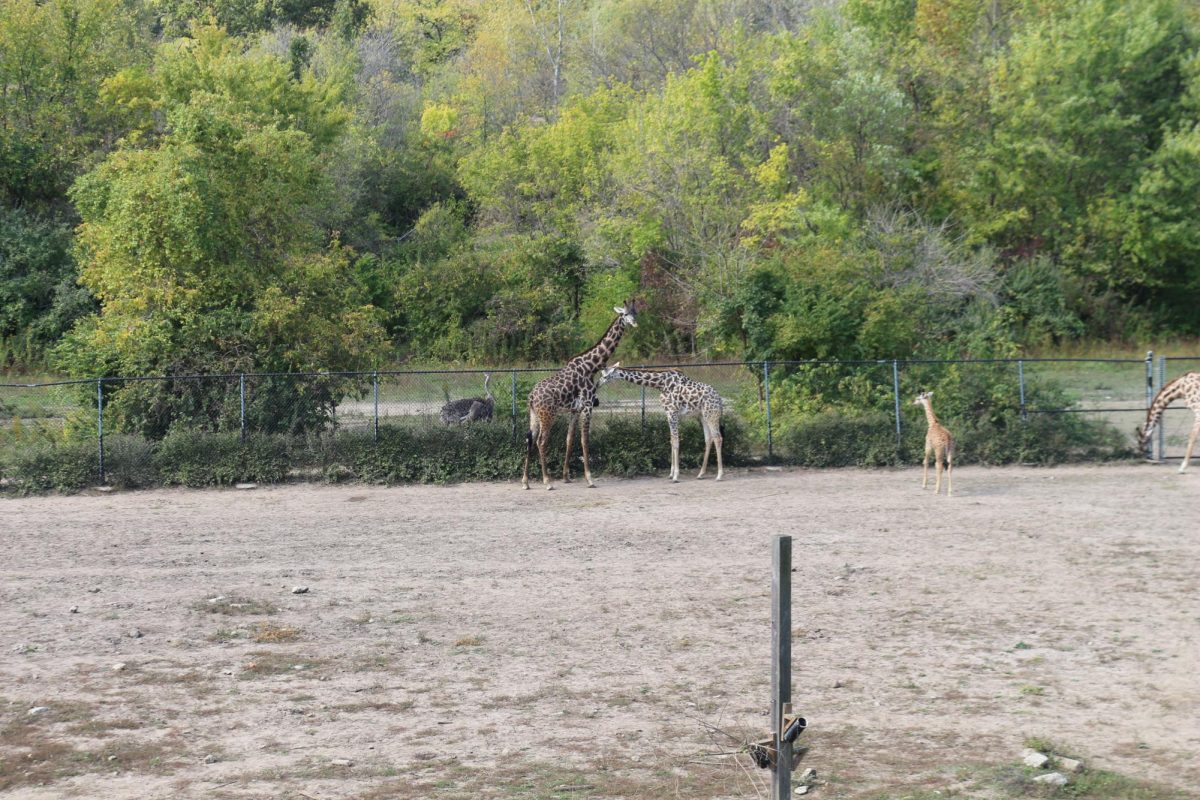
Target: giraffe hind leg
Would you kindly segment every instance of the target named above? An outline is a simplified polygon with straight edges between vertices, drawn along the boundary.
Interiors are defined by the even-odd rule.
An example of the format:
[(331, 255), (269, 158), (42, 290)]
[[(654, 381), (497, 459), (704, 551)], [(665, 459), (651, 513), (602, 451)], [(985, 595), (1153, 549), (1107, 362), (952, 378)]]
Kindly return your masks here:
[(720, 425), (719, 418), (716, 423), (717, 428), (713, 439), (715, 446), (717, 462), (717, 474), (715, 480), (720, 482), (723, 478), (723, 457), (722, 453), (723, 443), (723, 436)]
[(940, 451), (935, 451), (934, 458), (936, 474), (935, 491), (935, 495), (940, 494), (940, 486), (942, 478), (944, 454)]
[(702, 415), (701, 424), (705, 441), (705, 446), (704, 453), (700, 470), (696, 479), (702, 479), (706, 473), (712, 441), (713, 439), (708, 421)]

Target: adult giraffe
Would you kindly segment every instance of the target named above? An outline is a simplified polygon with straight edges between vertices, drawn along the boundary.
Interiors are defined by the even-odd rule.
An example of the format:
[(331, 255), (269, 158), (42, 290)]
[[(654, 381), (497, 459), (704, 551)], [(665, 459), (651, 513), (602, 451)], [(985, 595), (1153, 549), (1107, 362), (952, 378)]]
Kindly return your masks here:
[(548, 490), (553, 488), (546, 468), (545, 449), (554, 420), (560, 411), (568, 411), (569, 420), (563, 469), (563, 482), (569, 482), (570, 457), (575, 425), (579, 422), (584, 475), (590, 489), (594, 488), (588, 458), (588, 440), (591, 412), (594, 405), (596, 389), (593, 379), (596, 373), (605, 367), (627, 327), (637, 327), (635, 300), (631, 300), (624, 306), (613, 307), (617, 316), (598, 343), (573, 358), (559, 371), (537, 383), (531, 391), (528, 399), (529, 415), (529, 430), (526, 437), (527, 449), (523, 469), (522, 484), (525, 489), (529, 488), (528, 471), (534, 445), (537, 446), (544, 484)]

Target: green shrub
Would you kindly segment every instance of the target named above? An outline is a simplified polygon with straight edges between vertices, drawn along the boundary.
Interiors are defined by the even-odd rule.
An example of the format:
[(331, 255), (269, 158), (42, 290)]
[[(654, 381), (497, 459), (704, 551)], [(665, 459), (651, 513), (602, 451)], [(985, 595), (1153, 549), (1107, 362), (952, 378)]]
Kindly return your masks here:
[(240, 473), (239, 480), (262, 483), (278, 483), (286, 478), (294, 460), (291, 451), (291, 437), (276, 435), (254, 434), (246, 437), (240, 447)]
[(0, 469), (9, 489), (20, 494), (42, 493), (51, 491), (74, 492), (97, 483), (99, 475), (98, 451), (94, 443), (68, 441), (56, 443), (37, 442), (16, 451), (10, 451)]
[(159, 480), (154, 458), (154, 444), (139, 436), (123, 434), (105, 437), (105, 480), (108, 485), (121, 489), (135, 489), (146, 488), (158, 485)]
[(163, 484), (196, 487), (231, 485), (239, 479), (239, 464), (240, 436), (235, 433), (211, 433), (177, 428), (168, 434), (158, 445), (155, 456), (156, 468)]
[(381, 427), (377, 443), (371, 433), (352, 432), (308, 441), (307, 448), (311, 462), (327, 480), (339, 481), (353, 479), (382, 484), (409, 483), (445, 483), (474, 480), (493, 480), (511, 477), (520, 469), (520, 455), (509, 425), (505, 422), (454, 427), (411, 428), (405, 427)]
[(177, 429), (167, 435), (158, 445), (155, 451), (154, 462), (161, 482), (165, 485), (182, 485), (191, 487), (228, 486), (240, 481), (271, 483), (284, 480), (293, 462), (288, 437), (252, 434), (243, 441), (238, 433), (214, 433)]
[[(890, 362), (879, 365), (808, 364), (780, 367), (772, 372), (771, 402), (774, 455), (782, 461), (811, 467), (868, 466), (921, 463), (926, 424), (922, 409), (911, 404), (918, 391), (934, 389), (934, 407), (940, 421), (950, 429), (957, 441), (955, 463), (1006, 464), (1010, 463), (1051, 464), (1084, 460), (1108, 460), (1133, 456), (1128, 439), (1107, 422), (1072, 413), (1036, 413), (1036, 409), (1069, 409), (1076, 406), (1063, 390), (1051, 382), (1030, 380), (1025, 383), (1025, 401), (1031, 412), (1022, 417), (1018, 379), (1011, 363), (912, 363), (900, 371), (902, 432), (898, 443), (895, 430), (894, 389)], [(750, 422), (758, 446), (765, 445), (765, 415), (755, 393), (747, 391), (737, 400), (739, 410)]]
[[(599, 473), (627, 476), (650, 473), (669, 468), (671, 452), (669, 428), (663, 415), (657, 414), (649, 417), (644, 425), (639, 418), (619, 417), (607, 420), (594, 428), (590, 441), (593, 468)], [(680, 426), (680, 474), (690, 471), (698, 472), (704, 453), (703, 429), (697, 419), (690, 417), (684, 419)], [(723, 432), (722, 456), (726, 466), (746, 463), (748, 445), (745, 429), (740, 420), (728, 415), (722, 420)], [(714, 449), (709, 458), (708, 475), (716, 475), (716, 455)], [(563, 449), (559, 438), (558, 450)], [(579, 451), (577, 442), (573, 452)]]
[[(520, 475), (526, 451), (523, 429), (514, 436), (507, 419), (496, 423), (432, 428), (382, 427), (376, 443), (370, 433), (355, 432), (310, 438), (302, 444), (305, 463), (329, 481), (360, 480), (373, 483), (445, 483), (484, 480), (515, 480)], [(643, 426), (639, 418), (601, 418), (594, 421), (588, 440), (593, 474), (624, 475), (647, 474), (670, 467), (669, 433), (664, 419), (656, 417)], [(688, 469), (698, 468), (703, 452), (703, 434), (698, 422), (688, 421), (681, 427), (681, 463)], [(561, 480), (567, 421), (561, 416), (552, 428), (546, 452), (548, 470), (553, 480)], [(745, 462), (745, 432), (738, 420), (728, 419), (725, 423), (723, 454), (726, 465)], [(581, 452), (577, 429), (572, 448), (572, 478), (582, 476)], [(535, 447), (530, 465), (531, 480), (540, 480), (540, 465)], [(710, 473), (716, 474), (715, 452), (710, 458)]]
[(909, 454), (923, 443), (924, 430), (920, 431), (921, 441), (915, 442), (917, 434), (912, 428), (904, 429), (898, 446), (895, 429), (894, 416), (881, 411), (870, 410), (862, 412), (849, 412), (825, 411), (796, 421), (782, 428), (775, 437), (775, 451), (781, 460), (798, 465), (814, 467), (879, 466), (895, 465), (906, 461)]

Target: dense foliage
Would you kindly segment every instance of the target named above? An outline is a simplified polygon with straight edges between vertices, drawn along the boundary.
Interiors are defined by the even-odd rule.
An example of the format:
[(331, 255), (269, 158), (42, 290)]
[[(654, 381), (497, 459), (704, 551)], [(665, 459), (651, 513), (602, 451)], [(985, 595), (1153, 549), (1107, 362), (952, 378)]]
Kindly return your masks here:
[[(368, 431), (306, 436), (255, 434), (242, 438), (238, 434), (179, 429), (157, 441), (134, 435), (110, 436), (105, 445), (105, 480), (109, 486), (130, 489), (177, 485), (196, 487), (231, 486), (239, 482), (276, 483), (294, 477), (332, 482), (357, 481), (382, 484), (458, 482), (476, 480), (512, 480), (519, 476), (525, 452), (525, 441), (506, 421), (459, 427), (381, 427), (378, 440)], [(5, 491), (24, 494), (52, 491), (72, 492), (97, 484), (99, 466), (95, 443), (37, 441), (20, 449), (0, 449), (0, 486)], [(669, 467), (668, 430), (661, 417), (644, 426), (639, 420), (614, 418), (594, 427), (590, 438), (593, 474), (627, 476), (646, 474)], [(692, 422), (681, 429), (681, 460), (687, 470), (697, 470), (704, 448), (700, 424)], [(747, 462), (747, 438), (741, 426), (731, 419), (725, 428), (724, 463), (728, 466)], [(546, 460), (555, 482), (562, 476), (562, 447), (553, 447)], [(565, 438), (565, 421), (552, 434), (557, 445)], [(541, 479), (536, 453), (530, 470), (535, 482)], [(710, 458), (709, 477), (715, 476), (715, 455)], [(574, 465), (574, 478), (581, 479), (579, 464)]]
[[(1195, 5), (1180, 0), (467, 0), (11, 0), (0, 7), (0, 366), (55, 367), (80, 376), (372, 369), (405, 360), (488, 363), (555, 362), (596, 337), (614, 303), (636, 292), (646, 303), (641, 323), (622, 346), (641, 356), (695, 355), (754, 359), (994, 357), (1077, 338), (1200, 335), (1200, 62)], [(109, 401), (119, 428), (160, 439), (181, 416), (212, 430), (228, 430), (230, 395), (154, 394), (164, 384), (115, 386)], [(308, 406), (273, 430), (298, 434), (317, 428), (336, 397), (355, 388), (323, 379), (303, 387)], [(832, 392), (797, 384), (791, 391), (805, 415), (840, 406)]]

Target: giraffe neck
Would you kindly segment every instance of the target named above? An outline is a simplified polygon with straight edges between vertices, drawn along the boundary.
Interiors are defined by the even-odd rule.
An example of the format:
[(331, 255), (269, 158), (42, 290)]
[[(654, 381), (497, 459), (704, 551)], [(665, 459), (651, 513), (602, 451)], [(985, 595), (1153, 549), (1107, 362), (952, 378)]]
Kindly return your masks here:
[(613, 376), (631, 383), (659, 389), (665, 389), (673, 382), (674, 373), (663, 371), (652, 371), (628, 370), (619, 368), (613, 371)]
[(574, 368), (585, 370), (590, 377), (605, 367), (609, 358), (616, 349), (626, 327), (623, 315), (618, 315), (599, 342), (595, 345), (572, 359), (570, 363)]
[(1168, 406), (1184, 393), (1184, 376), (1173, 380), (1164, 386), (1154, 398), (1147, 412), (1147, 419), (1142, 431), (1148, 432), (1156, 426)]
[(936, 416), (933, 411), (931, 402), (927, 400), (922, 403), (929, 427), (933, 427), (940, 424)]

